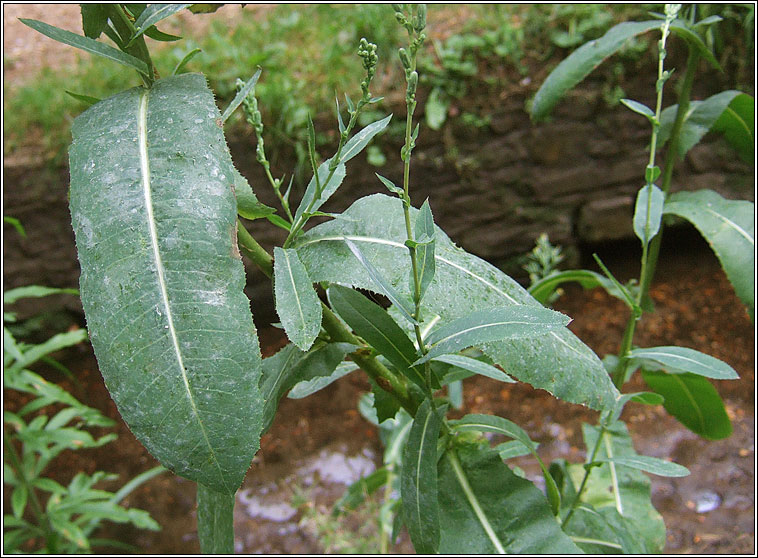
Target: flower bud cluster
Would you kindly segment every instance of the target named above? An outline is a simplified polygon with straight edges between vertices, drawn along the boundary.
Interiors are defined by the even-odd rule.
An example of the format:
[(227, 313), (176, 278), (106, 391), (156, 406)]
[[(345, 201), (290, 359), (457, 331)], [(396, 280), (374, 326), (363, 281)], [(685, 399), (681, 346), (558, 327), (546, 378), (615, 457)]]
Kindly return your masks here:
[(377, 51), (377, 47), (374, 43), (368, 42), (365, 38), (361, 38), (358, 50), (358, 54), (362, 59), (364, 68), (366, 71), (366, 78), (361, 82), (361, 86), (364, 102), (368, 102), (371, 97), (369, 90), (369, 85), (375, 74), (378, 61)]
[[(262, 116), (258, 108), (258, 104), (253, 89), (245, 98), (242, 103), (243, 112), (245, 116), (246, 121), (254, 128), (257, 140), (256, 155), (256, 160), (267, 168), (269, 164), (266, 158), (264, 148)], [(237, 79), (236, 84), (237, 90), (241, 90), (245, 83), (241, 79)]]

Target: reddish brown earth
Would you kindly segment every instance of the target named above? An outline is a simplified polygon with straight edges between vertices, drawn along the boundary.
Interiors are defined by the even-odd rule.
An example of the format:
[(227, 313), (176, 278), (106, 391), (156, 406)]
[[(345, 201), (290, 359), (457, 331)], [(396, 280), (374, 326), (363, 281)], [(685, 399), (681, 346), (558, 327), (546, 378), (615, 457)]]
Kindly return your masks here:
[[(678, 344), (707, 352), (731, 364), (740, 375), (740, 380), (716, 382), (734, 426), (734, 435), (722, 441), (705, 441), (683, 428), (661, 408), (630, 404), (623, 414), (639, 452), (675, 460), (691, 469), (690, 477), (670, 479), (652, 476), (653, 502), (665, 519), (668, 531), (667, 553), (754, 553), (754, 328), (715, 259), (701, 244), (696, 251), (664, 251), (657, 281), (651, 293), (658, 311), (641, 322), (635, 342), (641, 346)], [(369, 386), (358, 371), (305, 400), (283, 399), (273, 426), (265, 436), (238, 498), (235, 516), (237, 551), (256, 553), (309, 553), (325, 551), (310, 521), (305, 521), (308, 507), (326, 515), (348, 481), (378, 465), (382, 453), (376, 430), (357, 413), (357, 400)], [(537, 442), (544, 458), (562, 457), (578, 463), (585, 456), (580, 441), (581, 421), (594, 421), (597, 414), (579, 406), (566, 404), (524, 384), (501, 384), (479, 376), (464, 382), (465, 412), (485, 412), (507, 417), (521, 424)], [(131, 543), (150, 554), (197, 552), (194, 484), (166, 473), (149, 481), (126, 499), (126, 504), (148, 510), (163, 527), (157, 534), (122, 526), (108, 526), (103, 534)], [(600, 355), (615, 351), (627, 317), (622, 303), (599, 290), (587, 291), (569, 287), (555, 307), (574, 318), (571, 329)], [(102, 448), (61, 455), (50, 473), (65, 482), (77, 471), (107, 470), (121, 475), (113, 489), (156, 463), (119, 419), (118, 441)], [(83, 401), (118, 419), (118, 414), (103, 385), (88, 344), (62, 356), (81, 382), (81, 388), (66, 384)], [(608, 253), (602, 257), (623, 280), (635, 272), (637, 263)], [(275, 352), (284, 342), (278, 329), (262, 328), (261, 335), (265, 355)], [(625, 391), (646, 389), (641, 380), (635, 378)], [(305, 504), (294, 506), (291, 500), (296, 493), (304, 494)], [(412, 551), (405, 535), (396, 551)], [(358, 529), (366, 518), (349, 520), (346, 525)], [(711, 511), (702, 511), (709, 502), (717, 504)], [(529, 475), (534, 468), (519, 462)]]

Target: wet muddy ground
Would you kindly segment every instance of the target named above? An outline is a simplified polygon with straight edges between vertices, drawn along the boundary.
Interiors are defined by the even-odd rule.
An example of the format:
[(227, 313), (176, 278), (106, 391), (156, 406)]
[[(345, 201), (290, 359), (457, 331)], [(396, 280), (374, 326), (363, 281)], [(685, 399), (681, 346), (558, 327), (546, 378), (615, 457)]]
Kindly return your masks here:
[[(740, 380), (716, 382), (734, 426), (734, 434), (726, 440), (711, 442), (698, 438), (657, 407), (629, 404), (624, 415), (639, 453), (670, 458), (692, 470), (689, 477), (670, 479), (652, 476), (653, 503), (664, 517), (668, 529), (666, 553), (754, 553), (754, 469), (754, 328), (716, 261), (702, 244), (694, 251), (665, 250), (652, 294), (658, 311), (641, 322), (635, 342), (640, 346), (681, 345), (707, 352), (731, 364), (740, 375)], [(238, 495), (235, 511), (236, 552), (253, 553), (379, 552), (372, 512), (354, 515), (338, 525), (327, 519), (332, 505), (348, 484), (380, 465), (382, 448), (376, 431), (357, 411), (358, 398), (369, 386), (358, 371), (303, 400), (284, 399), (271, 430), (263, 437), (260, 450)], [(492, 413), (517, 421), (539, 443), (543, 459), (562, 457), (576, 463), (584, 459), (584, 450), (580, 443), (581, 421), (594, 421), (597, 414), (579, 406), (566, 404), (524, 384), (503, 384), (479, 376), (464, 381), (464, 411)], [(163, 527), (159, 533), (112, 525), (100, 534), (128, 542), (148, 554), (199, 553), (196, 531), (194, 484), (167, 473), (151, 480), (128, 497), (125, 504), (148, 510)], [(575, 319), (569, 327), (600, 355), (617, 351), (627, 314), (621, 302), (598, 290), (588, 291), (569, 287), (555, 307)], [(54, 476), (66, 481), (78, 470), (105, 470), (121, 474), (113, 489), (156, 463), (119, 420), (118, 441), (98, 449), (62, 455), (54, 464)], [(66, 355), (65, 361), (77, 374), (82, 386), (67, 386), (82, 400), (116, 418), (118, 414), (103, 385), (89, 346), (80, 346), (77, 353)], [(609, 252), (602, 257), (622, 280), (636, 273), (636, 260), (622, 259)], [(261, 328), (261, 339), (265, 355), (275, 352), (284, 342), (278, 329)], [(535, 464), (523, 458), (517, 462), (530, 476), (538, 477)], [(394, 552), (413, 552), (405, 534)], [(625, 391), (645, 390), (642, 380), (635, 379)]]

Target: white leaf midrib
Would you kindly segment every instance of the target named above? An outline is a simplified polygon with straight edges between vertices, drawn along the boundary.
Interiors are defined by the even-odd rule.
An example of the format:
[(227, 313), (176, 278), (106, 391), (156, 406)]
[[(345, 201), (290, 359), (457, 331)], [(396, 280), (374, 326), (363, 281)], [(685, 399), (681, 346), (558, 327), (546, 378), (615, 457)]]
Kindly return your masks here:
[[(199, 425), (205, 441), (214, 462), (220, 470), (220, 466), (200, 416), (190, 387), (176, 330), (170, 305), (164, 267), (158, 243), (158, 237), (153, 206), (150, 164), (148, 155), (147, 126), (149, 89), (140, 93), (138, 119), (138, 139), (141, 179), (149, 229), (151, 246), (156, 267), (158, 283), (167, 321), (168, 330), (175, 353), (188, 400)], [(221, 478), (225, 485), (225, 477), (221, 473)]]

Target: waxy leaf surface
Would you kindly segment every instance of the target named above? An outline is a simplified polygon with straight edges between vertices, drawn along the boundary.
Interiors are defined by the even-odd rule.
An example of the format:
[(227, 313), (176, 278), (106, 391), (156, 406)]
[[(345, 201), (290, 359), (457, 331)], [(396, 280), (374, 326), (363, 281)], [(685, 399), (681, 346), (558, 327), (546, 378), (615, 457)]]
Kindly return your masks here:
[[(378, 289), (365, 267), (356, 259), (345, 242), (345, 238), (356, 244), (388, 283), (403, 294), (407, 294), (410, 262), (405, 244), (406, 234), (401, 200), (380, 194), (376, 194), (358, 200), (336, 220), (313, 227), (294, 244), (313, 282), (323, 281), (373, 290)], [(482, 350), (509, 375), (552, 393), (562, 399), (596, 408), (614, 406), (617, 393), (598, 357), (564, 326), (526, 339), (509, 339), (484, 343)], [(440, 228), (435, 228), (435, 274), (424, 296), (423, 311), (431, 320), (436, 314), (442, 325), (475, 311), (508, 306), (543, 307), (518, 284), (495, 267), (455, 246)], [(412, 223), (416, 220), (417, 210), (411, 208)]]
[(236, 204), (232, 187), (236, 174), (219, 124), (219, 113), (203, 76), (187, 74), (157, 81), (151, 89), (133, 88), (103, 101), (80, 115), (72, 126), (70, 206), (81, 268), (80, 291), (93, 347), (106, 384), (126, 423), (152, 454), (168, 468), (215, 491), (230, 495), (239, 487), (259, 444), (262, 404), (258, 384), (261, 364), (257, 337), (248, 301), (243, 292), (245, 276), (236, 241)]

